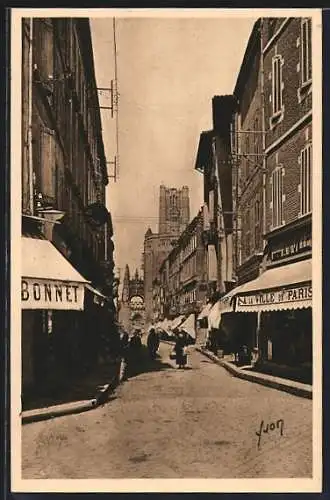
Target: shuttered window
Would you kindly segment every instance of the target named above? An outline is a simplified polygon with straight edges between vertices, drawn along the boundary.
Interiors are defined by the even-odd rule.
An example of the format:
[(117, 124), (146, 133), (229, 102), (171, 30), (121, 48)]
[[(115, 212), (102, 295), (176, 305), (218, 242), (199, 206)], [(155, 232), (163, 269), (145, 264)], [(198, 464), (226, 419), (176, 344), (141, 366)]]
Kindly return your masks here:
[(277, 227), (282, 225), (283, 221), (283, 167), (277, 167), (272, 174), (272, 224), (273, 228)]
[(312, 65), (311, 42), (311, 18), (307, 19), (303, 19), (301, 25), (301, 69), (302, 85), (310, 81), (312, 77)]
[(45, 127), (41, 127), (41, 139), (40, 143), (41, 153), (40, 157), (41, 157), (40, 173), (41, 179), (41, 190), (42, 194), (50, 198), (55, 199), (56, 192), (55, 179), (56, 175), (55, 154), (55, 135), (54, 131)]
[(279, 114), (282, 110), (283, 106), (282, 101), (282, 60), (281, 56), (277, 55), (277, 56), (273, 57), (272, 64), (272, 107), (273, 115)]
[(312, 147), (310, 143), (301, 151), (300, 164), (300, 175), (301, 197), (301, 216), (311, 212), (312, 208)]

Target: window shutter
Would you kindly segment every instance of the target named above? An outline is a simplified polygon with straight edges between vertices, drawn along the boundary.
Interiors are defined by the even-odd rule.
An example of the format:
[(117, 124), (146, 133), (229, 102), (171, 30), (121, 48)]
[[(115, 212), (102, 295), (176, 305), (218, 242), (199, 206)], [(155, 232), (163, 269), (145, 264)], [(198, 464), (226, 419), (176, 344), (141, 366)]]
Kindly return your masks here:
[(55, 168), (56, 170), (55, 159), (55, 144), (54, 131), (45, 127), (41, 128), (41, 190), (44, 195), (51, 198), (55, 199), (55, 179), (56, 175)]

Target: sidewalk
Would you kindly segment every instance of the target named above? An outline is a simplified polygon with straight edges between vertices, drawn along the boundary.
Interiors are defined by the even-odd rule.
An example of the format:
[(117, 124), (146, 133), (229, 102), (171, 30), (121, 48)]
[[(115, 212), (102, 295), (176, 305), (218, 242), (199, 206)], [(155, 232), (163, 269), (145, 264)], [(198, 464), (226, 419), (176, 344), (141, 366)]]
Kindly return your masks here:
[(297, 396), (304, 397), (312, 400), (312, 386), (291, 380), (253, 371), (247, 367), (238, 367), (229, 361), (223, 358), (219, 358), (209, 351), (199, 346), (195, 346), (196, 350), (223, 367), (233, 375), (240, 378), (266, 386), (293, 394)]
[(73, 381), (71, 386), (59, 397), (38, 398), (34, 401), (29, 402), (28, 408), (22, 411), (21, 416), (22, 424), (33, 422), (86, 411), (105, 403), (109, 399), (110, 395), (118, 385), (119, 367), (118, 370), (113, 366), (98, 366), (95, 371), (80, 380)]

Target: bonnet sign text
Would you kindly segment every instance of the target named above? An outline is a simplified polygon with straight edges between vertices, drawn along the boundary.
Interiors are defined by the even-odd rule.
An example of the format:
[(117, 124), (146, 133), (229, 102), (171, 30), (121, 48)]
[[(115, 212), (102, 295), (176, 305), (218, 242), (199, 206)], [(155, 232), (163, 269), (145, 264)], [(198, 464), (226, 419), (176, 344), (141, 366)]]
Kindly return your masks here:
[(81, 283), (77, 283), (56, 281), (31, 278), (22, 278), (21, 283), (21, 304), (23, 309), (42, 309), (65, 310), (83, 310), (84, 306), (84, 285)]

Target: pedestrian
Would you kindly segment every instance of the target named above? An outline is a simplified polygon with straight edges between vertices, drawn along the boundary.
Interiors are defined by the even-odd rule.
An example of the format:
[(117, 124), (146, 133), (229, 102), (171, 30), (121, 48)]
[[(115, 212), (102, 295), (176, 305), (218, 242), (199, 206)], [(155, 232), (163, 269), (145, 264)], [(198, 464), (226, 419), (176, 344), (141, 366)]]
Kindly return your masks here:
[(127, 370), (129, 354), (129, 337), (128, 332), (124, 331), (121, 336), (120, 341), (120, 354), (121, 360), (120, 371), (119, 380), (122, 381), (127, 380)]
[(155, 329), (156, 328), (151, 327), (149, 331), (148, 337), (147, 340), (147, 345), (150, 357), (153, 359), (155, 358), (156, 354), (160, 344), (159, 337)]
[(128, 371), (130, 375), (136, 374), (140, 360), (142, 351), (142, 347), (141, 334), (139, 329), (135, 329), (131, 338), (129, 342), (128, 357)]
[(131, 338), (129, 343), (131, 352), (138, 352), (142, 346), (141, 335), (141, 333), (139, 329), (135, 329), (132, 337)]
[(217, 356), (218, 352), (217, 337), (216, 333), (217, 333), (216, 329), (212, 328), (210, 332), (210, 350), (212, 351), (215, 356)]
[(183, 332), (179, 330), (176, 341), (174, 349), (176, 354), (176, 365), (177, 363), (179, 369), (184, 367), (186, 365), (187, 361), (187, 355), (185, 352), (186, 344), (186, 340)]

